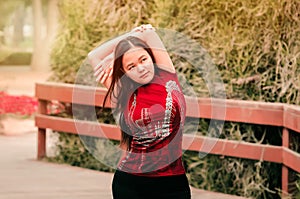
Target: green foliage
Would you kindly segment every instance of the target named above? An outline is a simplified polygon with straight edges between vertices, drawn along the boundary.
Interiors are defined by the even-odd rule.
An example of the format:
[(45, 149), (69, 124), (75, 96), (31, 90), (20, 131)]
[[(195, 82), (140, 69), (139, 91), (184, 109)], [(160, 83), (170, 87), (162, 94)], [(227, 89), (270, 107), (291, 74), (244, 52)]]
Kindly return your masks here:
[(0, 3), (0, 11), (1, 15), (0, 22), (0, 30), (2, 31), (3, 29), (7, 24), (13, 13), (17, 7), (21, 4), (28, 1), (24, 0), (1, 0)]
[(300, 174), (297, 174), (297, 180), (295, 182), (296, 186), (296, 190), (297, 194), (296, 192), (296, 198), (300, 198)]
[(4, 52), (3, 58), (4, 59), (0, 60), (0, 65), (30, 65), (31, 61), (32, 53), (28, 52), (16, 52), (9, 54)]
[(300, 197), (300, 174), (292, 170), (290, 170), (289, 173), (290, 182), (291, 182), (289, 186), (289, 197), (293, 199), (296, 198), (294, 199), (299, 199)]
[[(185, 164), (187, 165), (186, 168), (191, 185), (206, 190), (210, 190), (252, 198), (274, 198), (278, 197), (276, 191), (269, 190), (272, 188), (276, 188), (272, 182), (273, 178), (279, 178), (281, 169), (280, 165), (277, 165), (269, 163), (258, 162), (250, 160), (243, 160), (238, 158), (220, 157), (221, 156), (208, 155), (203, 158), (199, 157), (198, 153), (194, 152), (186, 152), (184, 155)], [(262, 168), (269, 167), (272, 166), (273, 170), (271, 172)]]
[[(219, 72), (222, 78), (226, 91), (226, 98), (233, 99), (256, 100), (270, 102), (280, 102), (300, 105), (300, 17), (300, 2), (296, 0), (267, 0), (259, 1), (231, 0), (227, 1), (211, 0), (198, 1), (192, 0), (123, 0), (119, 1), (99, 0), (61, 0), (60, 5), (60, 30), (52, 54), (52, 68), (54, 73), (53, 80), (61, 82), (88, 84), (93, 80), (91, 68), (83, 64), (88, 52), (105, 41), (125, 32), (138, 25), (145, 23), (150, 23), (156, 27), (174, 30), (183, 33), (196, 41), (203, 47), (203, 51), (199, 51), (199, 57), (192, 58), (204, 69), (200, 71), (195, 71), (195, 67), (185, 59), (175, 54), (171, 56), (181, 80), (187, 79), (198, 97), (216, 97), (208, 87), (204, 77)], [(191, 185), (205, 189), (255, 198), (280, 198), (280, 165), (270, 163), (209, 155), (201, 159), (194, 152), (186, 152), (184, 156)], [(281, 128), (226, 122), (224, 128), (220, 128), (220, 122), (201, 119), (196, 121), (187, 119), (186, 133), (190, 133), (194, 125), (198, 125), (198, 135), (211, 135), (223, 139), (227, 139), (275, 145), (281, 145)], [(78, 147), (79, 141), (66, 141), (75, 137), (63, 136), (62, 146), (60, 152), (59, 161), (67, 160), (74, 165), (98, 165), (90, 167), (101, 169), (98, 163), (93, 160), (89, 161), (90, 155), (82, 146)], [(175, 42), (159, 32), (167, 47), (187, 53), (191, 52), (190, 46), (178, 38)], [(292, 149), (299, 152), (299, 137), (292, 136)], [(98, 119), (110, 123), (114, 122), (111, 117), (98, 114)], [(108, 147), (106, 143), (93, 144), (96, 148)], [(295, 187), (294, 193), (299, 193), (299, 177)], [(185, 95), (189, 95), (191, 91), (184, 86)], [(217, 82), (213, 89), (218, 92), (218, 85), (223, 82)], [(82, 67), (86, 68), (78, 77), (78, 72)], [(212, 59), (205, 55), (204, 51), (208, 52)], [(215, 67), (219, 71), (212, 71)], [(86, 115), (83, 110), (82, 117)], [(104, 170), (110, 170), (104, 166)], [(212, 124), (213, 128), (208, 127)]]
[(207, 1), (200, 4), (190, 1), (184, 1), (186, 6), (180, 4), (180, 8), (185, 9), (176, 18), (178, 23), (184, 32), (200, 42), (209, 52), (220, 69), (223, 75), (223, 80), (226, 84), (228, 98), (247, 99), (277, 102), (284, 102), (294, 104), (299, 104), (300, 100), (298, 91), (300, 82), (299, 77), (299, 36), (300, 30), (298, 13), (294, 8), (299, 8), (300, 4), (298, 1), (246, 1), (233, 0), (229, 1)]
[[(80, 136), (72, 134), (68, 134), (60, 132), (59, 135), (59, 139), (54, 149), (60, 154), (53, 157), (48, 157), (45, 159), (52, 162), (65, 163), (70, 165), (75, 166), (96, 170), (109, 172), (113, 172), (114, 168), (106, 164), (103, 164), (104, 161), (98, 161), (100, 160), (106, 160), (113, 161), (119, 158), (119, 154), (113, 154), (113, 150), (108, 151), (108, 146), (112, 149), (112, 146), (108, 145), (108, 142), (112, 143), (117, 144), (117, 142), (107, 141), (109, 140), (103, 140), (86, 136)], [(99, 151), (92, 151), (96, 149), (98, 150), (103, 149), (103, 146), (105, 146), (105, 150), (106, 157), (100, 157), (99, 156)], [(100, 154), (103, 156), (103, 150)], [(86, 147), (87, 144), (90, 147)], [(96, 147), (99, 145), (101, 147)], [(114, 155), (114, 159), (112, 155)]]
[(54, 72), (53, 80), (69, 83), (73, 83), (75, 81), (76, 73), (85, 60), (87, 53), (100, 44), (113, 37), (130, 30), (139, 24), (148, 22), (146, 19), (150, 17), (152, 2), (150, 1), (111, 1), (107, 0), (94, 2), (94, 0), (79, 0), (75, 2), (70, 0), (60, 1), (61, 25), (60, 32), (52, 52), (52, 68)]
[(0, 52), (0, 62), (4, 61), (7, 57), (13, 53), (14, 52), (10, 49), (6, 48), (2, 48)]

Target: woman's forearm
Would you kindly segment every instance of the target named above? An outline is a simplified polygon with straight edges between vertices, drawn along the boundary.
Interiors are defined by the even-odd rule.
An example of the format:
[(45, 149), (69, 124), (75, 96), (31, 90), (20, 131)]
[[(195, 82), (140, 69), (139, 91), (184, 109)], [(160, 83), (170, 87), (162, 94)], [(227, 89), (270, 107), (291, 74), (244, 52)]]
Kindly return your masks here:
[(92, 63), (94, 66), (112, 53), (113, 53), (116, 46), (119, 42), (129, 36), (135, 36), (139, 38), (145, 42), (151, 47), (149, 48), (154, 48), (158, 49), (165, 50), (165, 48), (162, 42), (157, 34), (154, 29), (150, 28), (152, 29), (147, 29), (143, 31), (137, 31), (134, 29), (131, 31), (123, 34), (106, 42), (95, 48), (95, 49), (88, 53), (88, 58)]
[(135, 33), (137, 37), (138, 37), (148, 44), (151, 49), (153, 54), (155, 58), (156, 63), (159, 68), (166, 70), (173, 73), (175, 72), (175, 69), (171, 59), (162, 41), (159, 36), (154, 29), (147, 29), (143, 31), (137, 31), (139, 32)]
[(112, 74), (112, 67), (106, 67), (108, 66), (112, 66), (112, 62), (114, 58), (114, 52), (115, 48), (120, 41), (127, 38), (129, 36), (133, 36), (137, 37), (147, 43), (151, 49), (155, 58), (156, 63), (159, 68), (165, 69), (171, 72), (174, 72), (173, 64), (163, 43), (153, 27), (150, 25), (143, 25), (138, 27), (137, 27), (132, 30), (117, 37), (108, 41), (96, 48), (88, 54), (88, 61), (93, 67), (95, 71), (95, 76), (97, 77), (97, 81), (104, 82), (110, 76), (106, 76), (103, 74)]
[(151, 49), (159, 49), (165, 51), (166, 49), (162, 41), (158, 35), (155, 30), (151, 29), (148, 29), (140, 33), (140, 39), (141, 39), (148, 44)]
[(140, 26), (133, 29), (129, 34), (132, 36), (138, 37), (140, 39), (147, 43), (150, 48), (153, 49), (159, 49), (165, 51), (166, 49), (162, 41), (157, 33), (156, 34), (155, 28), (153, 28), (149, 23), (148, 25)]
[(95, 48), (95, 49), (88, 53), (88, 59), (89, 59), (93, 66), (95, 66), (104, 59), (108, 56), (113, 53), (116, 46), (119, 42), (120, 41), (125, 38), (129, 36), (130, 34), (130, 32), (129, 32), (115, 38), (108, 41)]

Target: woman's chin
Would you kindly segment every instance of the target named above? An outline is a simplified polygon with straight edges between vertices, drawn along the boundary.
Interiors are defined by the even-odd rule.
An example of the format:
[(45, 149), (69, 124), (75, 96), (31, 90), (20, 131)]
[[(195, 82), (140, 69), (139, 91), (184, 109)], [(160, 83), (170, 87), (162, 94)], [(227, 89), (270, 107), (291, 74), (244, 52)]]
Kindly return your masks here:
[(154, 76), (152, 75), (147, 75), (146, 77), (140, 78), (136, 80), (135, 81), (140, 84), (143, 85), (147, 84), (151, 82)]

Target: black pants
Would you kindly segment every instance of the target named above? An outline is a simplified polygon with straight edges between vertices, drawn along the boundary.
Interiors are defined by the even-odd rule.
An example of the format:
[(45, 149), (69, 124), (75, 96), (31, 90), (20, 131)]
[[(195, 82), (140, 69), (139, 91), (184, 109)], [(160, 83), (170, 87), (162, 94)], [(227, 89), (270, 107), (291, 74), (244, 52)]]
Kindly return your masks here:
[(191, 199), (191, 194), (189, 184), (186, 175), (169, 176), (153, 177), (147, 177), (134, 175), (117, 170), (114, 175), (112, 186), (113, 196), (114, 199)]

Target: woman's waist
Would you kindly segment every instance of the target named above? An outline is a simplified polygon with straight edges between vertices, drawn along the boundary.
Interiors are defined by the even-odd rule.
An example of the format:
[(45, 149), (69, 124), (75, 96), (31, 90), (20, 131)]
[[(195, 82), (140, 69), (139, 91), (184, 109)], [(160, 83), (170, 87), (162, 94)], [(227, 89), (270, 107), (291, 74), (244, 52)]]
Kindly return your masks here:
[(122, 160), (120, 165), (118, 167), (119, 170), (141, 176), (168, 176), (175, 175), (184, 174), (185, 172), (182, 162), (182, 158), (173, 156), (174, 157), (156, 158), (151, 157), (147, 156), (149, 157), (132, 158), (134, 157), (127, 159), (126, 158)]

